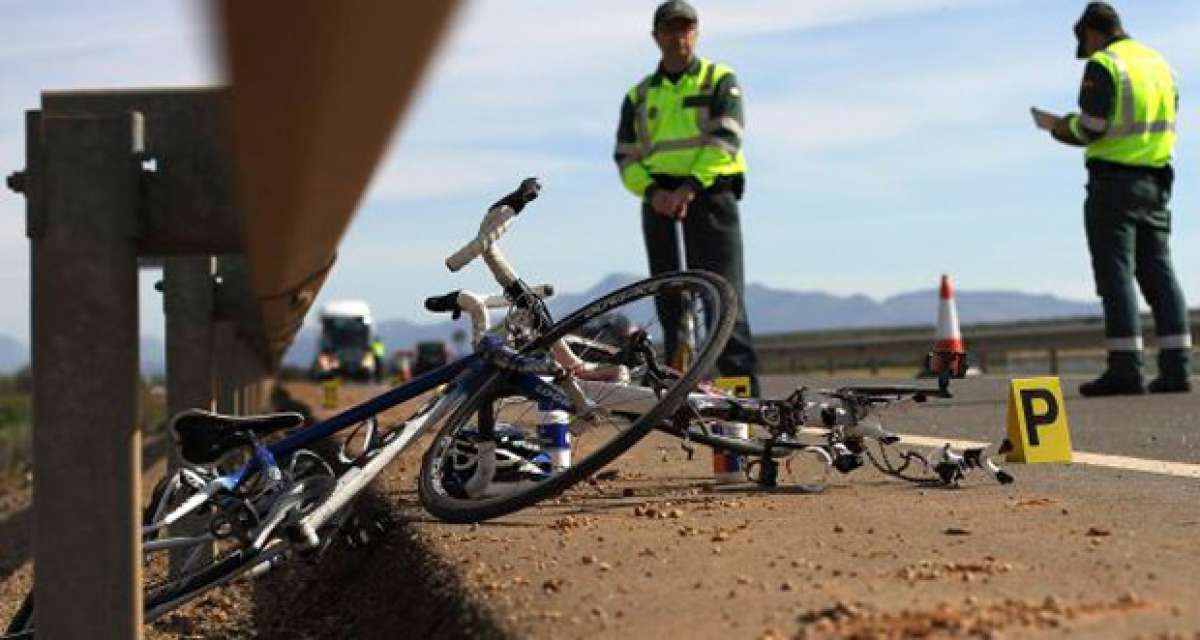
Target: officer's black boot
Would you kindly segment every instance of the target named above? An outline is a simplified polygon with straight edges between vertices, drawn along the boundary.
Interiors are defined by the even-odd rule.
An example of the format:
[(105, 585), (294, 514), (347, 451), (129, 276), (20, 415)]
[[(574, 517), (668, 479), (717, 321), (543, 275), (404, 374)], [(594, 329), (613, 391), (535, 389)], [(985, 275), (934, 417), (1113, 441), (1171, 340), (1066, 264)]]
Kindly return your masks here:
[(1160, 349), (1158, 356), (1159, 374), (1146, 388), (1152, 393), (1183, 393), (1191, 391), (1190, 372), (1190, 349)]
[(1108, 368), (1101, 376), (1094, 380), (1081, 385), (1079, 391), (1082, 396), (1089, 397), (1124, 395), (1139, 395), (1145, 393), (1142, 376), (1140, 370), (1140, 353), (1135, 351), (1110, 351), (1108, 355)]

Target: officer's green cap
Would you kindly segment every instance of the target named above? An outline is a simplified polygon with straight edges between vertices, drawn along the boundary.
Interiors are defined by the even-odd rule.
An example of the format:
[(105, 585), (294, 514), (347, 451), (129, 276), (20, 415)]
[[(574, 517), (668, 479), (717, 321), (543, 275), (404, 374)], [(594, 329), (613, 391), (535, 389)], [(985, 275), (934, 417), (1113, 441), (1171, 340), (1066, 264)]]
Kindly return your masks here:
[(1108, 2), (1089, 2), (1081, 16), (1074, 26), (1074, 31), (1077, 42), (1076, 57), (1083, 60), (1087, 57), (1084, 46), (1084, 29), (1089, 28), (1103, 34), (1117, 34), (1122, 32), (1121, 20), (1115, 9)]
[(659, 24), (674, 19), (684, 19), (694, 22), (698, 22), (698, 15), (695, 9), (689, 3), (682, 0), (670, 0), (659, 5), (654, 14), (654, 21), (653, 25), (656, 29)]
[(1106, 2), (1090, 2), (1086, 7), (1078, 23), (1082, 27), (1087, 27), (1106, 34), (1118, 32), (1122, 27), (1120, 18), (1114, 7)]

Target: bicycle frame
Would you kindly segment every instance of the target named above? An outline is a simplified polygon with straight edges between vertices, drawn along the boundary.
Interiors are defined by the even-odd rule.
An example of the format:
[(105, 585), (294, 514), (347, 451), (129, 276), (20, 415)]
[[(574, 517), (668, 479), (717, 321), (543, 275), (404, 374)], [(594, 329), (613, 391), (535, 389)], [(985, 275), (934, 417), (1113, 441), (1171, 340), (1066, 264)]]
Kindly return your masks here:
[[(473, 380), (482, 378), (498, 368), (485, 362), (486, 354), (477, 352), (424, 374), (401, 386), (390, 390), (350, 408), (308, 428), (293, 433), (284, 439), (260, 450), (252, 460), (238, 469), (220, 477), (218, 481), (231, 490), (237, 487), (254, 471), (262, 465), (273, 466), (275, 459), (287, 456), (378, 414), (400, 405), (442, 385), (454, 382), (463, 372), (472, 371), (471, 377), (460, 382), (469, 387)], [(534, 374), (514, 374), (514, 382), (532, 398), (549, 401), (557, 409), (569, 410), (573, 408), (570, 399), (555, 387), (546, 383)]]

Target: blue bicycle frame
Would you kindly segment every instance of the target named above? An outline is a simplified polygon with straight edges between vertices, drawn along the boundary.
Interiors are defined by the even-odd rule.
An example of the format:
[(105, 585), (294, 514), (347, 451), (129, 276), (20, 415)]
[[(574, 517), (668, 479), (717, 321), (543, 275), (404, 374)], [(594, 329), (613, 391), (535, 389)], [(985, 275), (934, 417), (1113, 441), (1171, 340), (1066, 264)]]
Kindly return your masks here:
[[(240, 468), (218, 478), (217, 482), (230, 492), (239, 486), (251, 473), (260, 468), (267, 469), (269, 473), (278, 473), (277, 458), (286, 456), (369, 418), (417, 397), (444, 384), (461, 384), (471, 392), (493, 371), (506, 368), (505, 364), (519, 367), (530, 359), (511, 351), (496, 341), (484, 340), (476, 352), (424, 374), (401, 386), (394, 388), (305, 429), (294, 432), (282, 440), (269, 446), (256, 445), (253, 458)], [(555, 386), (548, 384), (535, 374), (513, 372), (511, 381), (531, 398), (552, 409), (571, 410), (573, 406), (569, 398)], [(465, 372), (471, 372), (466, 378), (456, 380)]]

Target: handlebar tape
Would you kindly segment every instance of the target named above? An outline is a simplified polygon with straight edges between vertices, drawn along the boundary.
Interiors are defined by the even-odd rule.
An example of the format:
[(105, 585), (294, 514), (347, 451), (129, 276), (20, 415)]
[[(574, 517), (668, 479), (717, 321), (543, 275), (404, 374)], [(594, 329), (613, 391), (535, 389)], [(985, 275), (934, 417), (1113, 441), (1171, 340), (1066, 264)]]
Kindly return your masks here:
[(450, 271), (457, 272), (485, 251), (504, 233), (511, 222), (523, 209), (526, 205), (537, 197), (541, 187), (536, 178), (526, 178), (517, 189), (499, 200), (489, 209), (480, 226), (479, 232), (475, 238), (446, 259), (445, 263)]
[(457, 301), (460, 290), (456, 290), (441, 296), (436, 296), (427, 298), (424, 304), (426, 309), (431, 312), (438, 313), (445, 313), (449, 312), (454, 314), (455, 320), (460, 315), (462, 310)]

